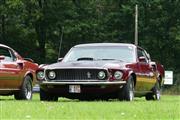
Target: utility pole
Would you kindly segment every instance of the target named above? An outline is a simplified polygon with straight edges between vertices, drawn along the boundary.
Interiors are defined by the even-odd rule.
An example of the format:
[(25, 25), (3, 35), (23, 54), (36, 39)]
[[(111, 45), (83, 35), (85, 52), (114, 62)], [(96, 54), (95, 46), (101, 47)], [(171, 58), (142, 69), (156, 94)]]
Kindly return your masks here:
[[(58, 60), (59, 60), (61, 52), (61, 49), (63, 38), (64, 26), (63, 27), (62, 25), (61, 30), (60, 32), (59, 30), (60, 40), (59, 47), (58, 56)], [(60, 33), (61, 32), (61, 35)]]
[(135, 10), (135, 45), (138, 45), (138, 5), (136, 3)]

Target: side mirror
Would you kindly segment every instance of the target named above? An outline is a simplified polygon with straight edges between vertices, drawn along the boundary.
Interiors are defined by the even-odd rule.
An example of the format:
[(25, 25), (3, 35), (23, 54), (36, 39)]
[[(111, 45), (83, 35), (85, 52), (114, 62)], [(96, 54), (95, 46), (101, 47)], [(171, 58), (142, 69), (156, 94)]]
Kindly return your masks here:
[(24, 58), (24, 60), (34, 63), (34, 62), (35, 61), (30, 58)]
[(5, 56), (1, 55), (0, 56), (0, 60), (4, 60), (5, 58)]
[(139, 62), (147, 62), (145, 57), (143, 56), (142, 56), (138, 58), (139, 60)]
[(58, 62), (61, 62), (63, 59), (64, 58), (58, 58)]

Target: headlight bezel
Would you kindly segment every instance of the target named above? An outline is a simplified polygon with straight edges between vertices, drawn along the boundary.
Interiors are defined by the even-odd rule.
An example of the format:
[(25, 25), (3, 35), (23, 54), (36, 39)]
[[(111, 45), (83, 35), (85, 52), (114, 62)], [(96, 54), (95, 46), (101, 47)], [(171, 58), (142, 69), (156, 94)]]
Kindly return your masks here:
[(37, 80), (41, 80), (45, 79), (45, 75), (44, 71), (38, 71), (36, 74)]
[(99, 71), (97, 77), (99, 78), (97, 79), (104, 80), (106, 77), (106, 73), (103, 71)]
[(52, 80), (56, 78), (56, 72), (54, 71), (49, 71), (48, 74), (48, 78)]
[(114, 79), (117, 80), (121, 80), (123, 76), (123, 72), (118, 70), (119, 71), (115, 71), (113, 75)]

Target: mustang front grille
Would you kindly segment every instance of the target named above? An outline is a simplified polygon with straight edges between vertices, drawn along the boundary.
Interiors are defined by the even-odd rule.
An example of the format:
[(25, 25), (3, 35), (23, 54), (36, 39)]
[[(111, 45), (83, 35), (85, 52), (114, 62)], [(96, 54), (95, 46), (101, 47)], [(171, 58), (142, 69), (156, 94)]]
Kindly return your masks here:
[[(107, 79), (108, 78), (107, 73), (107, 71), (103, 69), (57, 69), (53, 70), (46, 70), (46, 77), (50, 82), (50, 80), (57, 81), (95, 81), (93, 80), (103, 81)], [(100, 71), (104, 71), (106, 75), (106, 77), (104, 79), (100, 80), (98, 78), (98, 74)], [(56, 77), (54, 79), (50, 79), (49, 80), (48, 75), (50, 71), (54, 71), (56, 73)]]

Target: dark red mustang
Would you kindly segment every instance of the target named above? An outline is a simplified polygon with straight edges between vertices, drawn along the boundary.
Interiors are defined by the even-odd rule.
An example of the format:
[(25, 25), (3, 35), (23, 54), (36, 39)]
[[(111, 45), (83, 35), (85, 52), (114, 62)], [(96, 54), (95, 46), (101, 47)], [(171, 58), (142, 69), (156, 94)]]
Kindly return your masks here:
[(37, 72), (37, 77), (39, 81), (40, 85), (40, 100), (57, 101), (59, 97), (63, 97), (85, 99), (96, 99), (100, 98), (102, 99), (117, 98), (121, 100), (125, 100), (130, 101), (134, 99), (134, 96), (145, 96), (148, 101), (153, 99), (160, 100), (160, 91), (164, 76), (164, 70), (162, 65), (152, 62), (149, 55), (145, 50), (140, 47), (136, 46), (132, 44), (108, 43), (96, 43), (94, 44), (87, 44), (77, 45), (72, 48), (67, 54), (61, 62), (56, 63), (49, 65), (41, 66)]
[(37, 68), (38, 70), (38, 65), (31, 60), (32, 59), (24, 58), (24, 59), (15, 51), (11, 48), (7, 46), (0, 44), (0, 95), (13, 95), (14, 93), (15, 99), (20, 100), (30, 100), (32, 97), (32, 86), (33, 84), (36, 80), (36, 75), (35, 75)]

